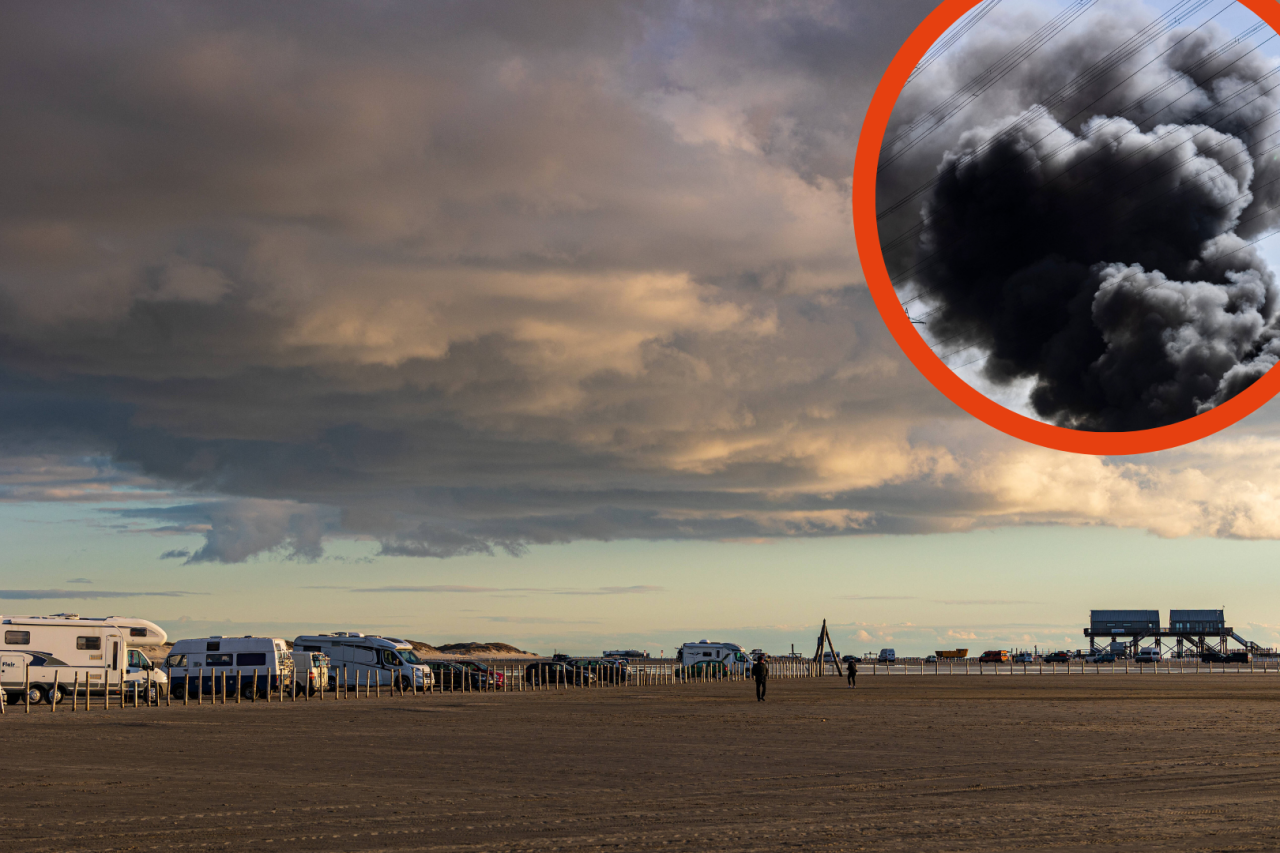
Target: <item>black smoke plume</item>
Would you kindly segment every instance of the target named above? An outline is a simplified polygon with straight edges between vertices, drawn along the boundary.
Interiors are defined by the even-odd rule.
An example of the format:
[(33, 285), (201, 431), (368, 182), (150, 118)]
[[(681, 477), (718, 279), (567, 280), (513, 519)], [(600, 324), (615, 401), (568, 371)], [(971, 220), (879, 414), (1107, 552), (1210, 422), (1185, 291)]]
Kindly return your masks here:
[[(1280, 203), (1280, 72), (1247, 42), (1232, 46), (1226, 32), (1214, 25), (1173, 31), (1109, 75), (1102, 75), (1068, 103), (1049, 110), (1039, 104), (1091, 58), (1080, 44), (1064, 44), (1022, 70), (1014, 97), (999, 99), (997, 110), (973, 110), (942, 152), (933, 151), (933, 186), (916, 212), (923, 226), (911, 252), (886, 253), (900, 283), (913, 282), (928, 330), (953, 366), (985, 356), (984, 376), (999, 385), (1032, 378), (1031, 404), (1040, 417), (1060, 425), (1089, 430), (1136, 430), (1177, 422), (1210, 409), (1249, 386), (1280, 358), (1277, 281), (1250, 241), (1275, 227)], [(930, 155), (914, 158), (916, 174), (895, 175), (889, 183), (910, 187)], [(882, 231), (888, 240), (911, 225), (901, 217)], [(893, 196), (881, 182), (882, 205)], [(1095, 57), (1107, 45), (1092, 44)]]

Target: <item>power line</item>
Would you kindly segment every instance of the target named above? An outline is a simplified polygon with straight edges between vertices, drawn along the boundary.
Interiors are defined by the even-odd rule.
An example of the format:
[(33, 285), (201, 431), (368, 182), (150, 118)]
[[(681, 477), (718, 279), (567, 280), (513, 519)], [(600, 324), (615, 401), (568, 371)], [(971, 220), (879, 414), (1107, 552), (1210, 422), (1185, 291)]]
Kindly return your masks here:
[[(923, 218), (920, 222), (906, 230), (903, 234), (883, 246), (881, 251), (890, 251), (920, 234), (928, 224)], [(1009, 135), (1019, 129), (1014, 124), (966, 155), (970, 157), (980, 156), (1002, 139), (1007, 139)], [(1178, 127), (1166, 131), (1133, 150), (1115, 162), (1121, 163), (1177, 132)], [(1186, 124), (1193, 124), (1245, 92), (1242, 90), (1231, 95), (1224, 101), (1212, 104), (1186, 120)], [(1046, 187), (1107, 148), (1099, 147), (1095, 151), (1072, 163), (1064, 170), (1045, 183)], [(1277, 35), (1272, 35), (1214, 73), (1217, 77), (1256, 51)], [(1200, 89), (1196, 87), (1181, 95), (1145, 117), (1142, 121), (1149, 121), (1172, 106)], [(1218, 120), (1225, 120), (1280, 87), (1276, 86), (1259, 94)], [(1037, 157), (1043, 162), (1080, 140), (1073, 135), (1073, 140)], [(937, 185), (938, 178), (934, 177), (912, 194), (916, 195)], [(1138, 129), (1138, 124), (1134, 121), (1131, 127), (1113, 139), (1113, 143), (1122, 139)], [(1279, 73), (1280, 67), (1252, 81), (1255, 85)], [(1057, 131), (1051, 131), (1028, 145), (1032, 149)], [(1123, 108), (1122, 112), (1147, 98), (1150, 94), (1144, 94), (1139, 99)], [(1206, 61), (1225, 51), (1225, 48), (1206, 58)], [(1268, 115), (1249, 127), (1255, 127), (1265, 121)], [(1202, 61), (1197, 67), (1189, 70), (1196, 70), (1206, 64)], [(1194, 138), (1207, 131), (1207, 128), (1196, 133)]]
[(964, 18), (950, 29), (943, 37), (933, 45), (908, 77), (907, 84), (912, 83), (930, 65), (939, 58), (1002, 2), (1002, 0), (986, 0), (983, 4), (970, 11)]
[[(881, 161), (881, 166), (890, 165), (975, 99), (987, 91), (1090, 8), (1100, 0), (1073, 0), (1072, 4), (999, 59), (990, 67), (933, 108), (917, 118), (901, 130), (896, 138), (889, 143), (891, 147), (903, 143), (895, 152)], [(933, 125), (926, 132), (906, 141), (916, 129), (931, 121)]]
[[(1114, 67), (1157, 39), (1163, 31), (1143, 40), (1126, 55), (1113, 60), (1114, 55), (1123, 52), (1132, 40), (1156, 25), (1168, 22), (1179, 23), (1185, 16), (1193, 14), (1206, 6), (1210, 0), (1182, 0), (1194, 4), (1191, 8), (1183, 9), (1181, 4), (1150, 24), (1138, 33), (1063, 87), (1045, 99), (1048, 110), (1063, 103), (1074, 94), (1072, 87), (1091, 73), (1101, 73)], [(1068, 121), (1079, 116), (1117, 88), (1130, 80), (1161, 57), (1167, 54), (1234, 5), (1235, 0), (1231, 0), (1226, 5), (1135, 71), (1071, 116)], [(877, 219), (883, 219), (928, 190), (938, 181), (935, 176), (877, 214)], [(1032, 116), (1025, 116), (1006, 129), (1006, 133), (1018, 129), (1030, 123)], [(1153, 94), (1154, 90), (1143, 95), (1143, 100)], [(980, 153), (986, 149), (980, 146), (976, 151)], [(882, 161), (881, 168), (891, 161)], [(993, 139), (984, 145), (995, 144)], [(1174, 99), (1166, 108), (1180, 99)], [(1085, 80), (1081, 86), (1092, 80)], [(1111, 65), (1103, 67), (1110, 61)]]

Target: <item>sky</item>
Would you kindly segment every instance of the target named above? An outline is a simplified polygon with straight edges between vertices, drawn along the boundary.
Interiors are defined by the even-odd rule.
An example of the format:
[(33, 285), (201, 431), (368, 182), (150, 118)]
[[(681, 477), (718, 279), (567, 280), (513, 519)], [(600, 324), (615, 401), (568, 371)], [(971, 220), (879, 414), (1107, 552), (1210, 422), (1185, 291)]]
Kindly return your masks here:
[(1091, 458), (1028, 446), (975, 421), (932, 388), (897, 350), (864, 287), (849, 215), (850, 176), (862, 115), (890, 55), (934, 4), (902, 3), (314, 3), (304, 16), (287, 5), (138, 3), (22, 7), (0, 37), (0, 486), (0, 611), (134, 615), (157, 620), (173, 637), (360, 629), (434, 642), (503, 641), (536, 651), (664, 650), (707, 637), (775, 651), (809, 650), (825, 618), (841, 651), (1080, 646), (1089, 608), (1227, 607), (1227, 620), (1251, 640), (1280, 644), (1271, 569), (1280, 553), (1280, 406), (1272, 404), (1222, 434), (1181, 449), (1141, 457)]

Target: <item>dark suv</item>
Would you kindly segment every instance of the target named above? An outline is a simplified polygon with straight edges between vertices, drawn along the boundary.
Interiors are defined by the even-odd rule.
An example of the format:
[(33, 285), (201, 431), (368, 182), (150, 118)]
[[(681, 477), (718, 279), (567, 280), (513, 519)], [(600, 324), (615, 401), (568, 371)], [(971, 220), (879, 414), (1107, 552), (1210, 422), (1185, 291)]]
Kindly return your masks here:
[(568, 660), (554, 661), (547, 662), (533, 662), (526, 667), (525, 676), (527, 682), (533, 685), (540, 685), (544, 683), (555, 685), (560, 684), (583, 686), (593, 683), (596, 679), (587, 669)]

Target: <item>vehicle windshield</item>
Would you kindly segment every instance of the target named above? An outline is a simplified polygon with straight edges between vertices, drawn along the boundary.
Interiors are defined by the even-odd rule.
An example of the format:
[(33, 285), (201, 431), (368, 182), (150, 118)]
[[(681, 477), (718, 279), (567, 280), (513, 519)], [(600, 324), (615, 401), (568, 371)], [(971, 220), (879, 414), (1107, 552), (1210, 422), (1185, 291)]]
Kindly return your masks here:
[(427, 662), (418, 656), (413, 650), (408, 650), (398, 649), (396, 653), (399, 655), (404, 662), (412, 664), (424, 664)]

